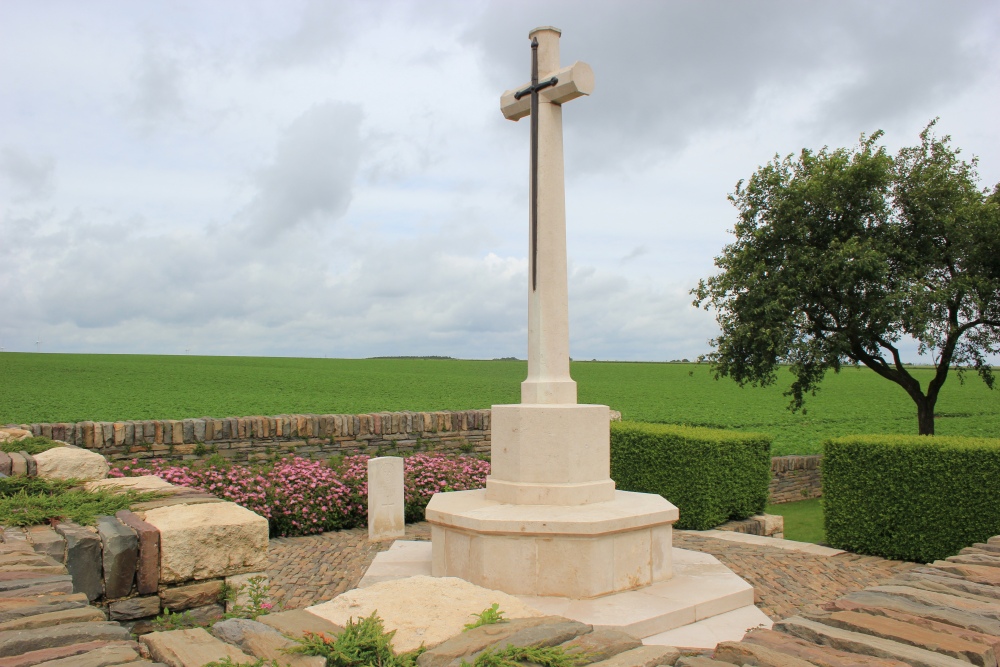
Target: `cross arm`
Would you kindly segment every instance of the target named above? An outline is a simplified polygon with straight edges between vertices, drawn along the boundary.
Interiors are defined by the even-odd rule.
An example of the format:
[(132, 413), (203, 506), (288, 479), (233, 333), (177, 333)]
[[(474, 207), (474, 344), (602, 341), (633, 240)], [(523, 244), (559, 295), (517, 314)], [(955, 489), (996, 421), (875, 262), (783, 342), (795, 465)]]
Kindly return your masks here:
[[(538, 95), (546, 101), (560, 105), (578, 97), (591, 94), (594, 88), (594, 77), (592, 69), (588, 64), (578, 61), (572, 65), (564, 68), (540, 78), (544, 80), (554, 76), (559, 80), (556, 85), (540, 91)], [(531, 84), (527, 84), (516, 89), (505, 91), (501, 97), (501, 110), (506, 119), (516, 121), (530, 114), (530, 96), (526, 95), (519, 100), (515, 99), (515, 93)]]

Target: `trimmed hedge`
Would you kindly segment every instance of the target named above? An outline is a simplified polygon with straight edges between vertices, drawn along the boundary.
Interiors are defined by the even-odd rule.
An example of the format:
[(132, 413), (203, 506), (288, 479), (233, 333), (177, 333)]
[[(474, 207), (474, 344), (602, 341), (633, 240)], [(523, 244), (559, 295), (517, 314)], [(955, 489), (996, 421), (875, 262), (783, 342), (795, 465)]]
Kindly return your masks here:
[(768, 499), (770, 475), (770, 448), (772, 439), (769, 435), (661, 424), (622, 422), (611, 424), (611, 476), (620, 490), (659, 494), (678, 507), (680, 516), (676, 528), (703, 530), (713, 528), (731, 519), (744, 519), (762, 512)]
[(825, 442), (822, 469), (826, 539), (833, 546), (854, 552), (908, 561), (929, 562), (955, 554), (963, 548), (1000, 533), (1000, 497), (997, 490), (1000, 477), (1000, 440), (956, 437), (871, 435), (836, 438)]

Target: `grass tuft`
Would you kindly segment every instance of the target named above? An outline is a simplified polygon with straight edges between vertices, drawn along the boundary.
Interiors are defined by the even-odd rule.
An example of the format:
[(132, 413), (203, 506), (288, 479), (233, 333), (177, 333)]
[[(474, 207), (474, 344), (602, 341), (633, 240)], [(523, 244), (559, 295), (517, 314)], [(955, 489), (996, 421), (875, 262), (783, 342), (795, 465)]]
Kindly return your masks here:
[(120, 510), (129, 508), (131, 504), (151, 500), (162, 495), (154, 492), (139, 492), (130, 489), (123, 492), (104, 490), (90, 492), (78, 487), (79, 480), (51, 480), (39, 478), (19, 477), (0, 478), (0, 525), (11, 526), (27, 526), (51, 523), (56, 520), (69, 520), (82, 525), (94, 525), (97, 516), (106, 515), (111, 516)]
[(62, 445), (48, 438), (39, 436), (26, 438), (18, 441), (11, 441), (0, 443), (0, 450), (7, 453), (24, 452), (34, 455)]

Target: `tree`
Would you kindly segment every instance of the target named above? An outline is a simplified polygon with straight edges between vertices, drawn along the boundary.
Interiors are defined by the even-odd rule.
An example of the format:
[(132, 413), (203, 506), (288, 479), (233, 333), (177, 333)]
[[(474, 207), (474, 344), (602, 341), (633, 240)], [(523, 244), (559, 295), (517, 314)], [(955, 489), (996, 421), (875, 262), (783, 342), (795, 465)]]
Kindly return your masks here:
[[(932, 132), (936, 119), (923, 130), (919, 146), (904, 148), (893, 158), (879, 142), (881, 130), (861, 139), (854, 149), (802, 150), (797, 159), (790, 155), (762, 166), (728, 198), (739, 209), (734, 240), (714, 262), (721, 272), (698, 283), (694, 305), (715, 308), (721, 332), (708, 356), (717, 376), (728, 376), (741, 385), (765, 386), (775, 382), (778, 365), (789, 364), (794, 380), (788, 392), (791, 410), (802, 409), (806, 394), (814, 394), (827, 370), (839, 371), (843, 364), (865, 365), (880, 376), (901, 386), (916, 404), (919, 434), (934, 434), (934, 405), (953, 365), (961, 373), (973, 368), (991, 390), (995, 384), (989, 357), (1000, 352), (1000, 183), (991, 190), (978, 188), (977, 160), (963, 162), (947, 136), (937, 138)], [(921, 353), (931, 352), (935, 369), (924, 388), (901, 360), (898, 345), (906, 335), (917, 341)]]

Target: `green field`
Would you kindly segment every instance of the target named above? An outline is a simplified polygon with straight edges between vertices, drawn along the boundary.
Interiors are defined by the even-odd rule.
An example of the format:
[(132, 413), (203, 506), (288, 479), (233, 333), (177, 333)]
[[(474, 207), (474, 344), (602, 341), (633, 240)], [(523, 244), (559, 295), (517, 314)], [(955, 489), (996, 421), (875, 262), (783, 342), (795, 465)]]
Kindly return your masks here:
[[(526, 375), (526, 362), (405, 359), (364, 360), (173, 356), (42, 354), (0, 353), (0, 424), (89, 420), (170, 419), (301, 413), (356, 413), (403, 410), (421, 411), (469, 409), (519, 401), (519, 385)], [(604, 403), (622, 412), (625, 419), (760, 431), (774, 434), (774, 454), (816, 454), (824, 438), (855, 433), (916, 433), (916, 407), (900, 388), (865, 369), (850, 368), (828, 376), (818, 394), (807, 401), (807, 414), (789, 412), (783, 392), (790, 382), (790, 375), (768, 389), (741, 388), (729, 380), (714, 380), (708, 366), (689, 364), (596, 362), (573, 362), (572, 371), (582, 403)], [(955, 376), (946, 384), (938, 403), (937, 434), (1000, 437), (1000, 391), (991, 392), (971, 373), (963, 386)], [(932, 371), (916, 369), (915, 373), (925, 383)]]

